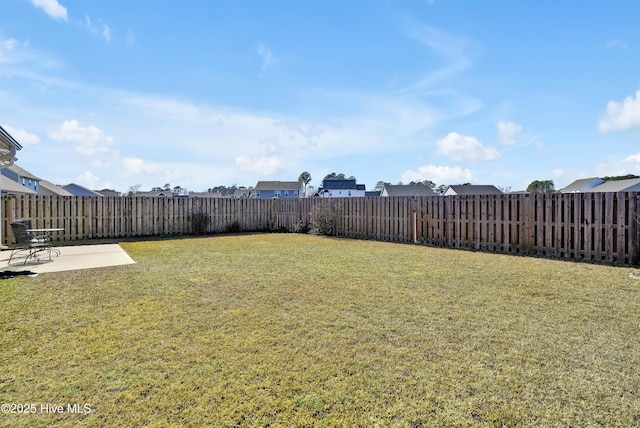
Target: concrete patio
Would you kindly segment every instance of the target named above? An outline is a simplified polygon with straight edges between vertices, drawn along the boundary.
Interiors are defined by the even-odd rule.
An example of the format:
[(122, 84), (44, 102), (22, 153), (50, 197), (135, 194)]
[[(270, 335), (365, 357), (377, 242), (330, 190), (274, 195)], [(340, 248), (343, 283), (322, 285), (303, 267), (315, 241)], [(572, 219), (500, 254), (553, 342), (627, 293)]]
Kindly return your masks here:
[(11, 271), (24, 271), (26, 270), (38, 273), (56, 272), (131, 264), (136, 262), (117, 244), (97, 244), (93, 245), (63, 246), (54, 248), (60, 252), (59, 257), (52, 252), (50, 261), (47, 253), (40, 253), (39, 260), (31, 259), (24, 263), (27, 252), (18, 253), (9, 265), (8, 263), (11, 253), (10, 249), (0, 252), (0, 271), (10, 270)]

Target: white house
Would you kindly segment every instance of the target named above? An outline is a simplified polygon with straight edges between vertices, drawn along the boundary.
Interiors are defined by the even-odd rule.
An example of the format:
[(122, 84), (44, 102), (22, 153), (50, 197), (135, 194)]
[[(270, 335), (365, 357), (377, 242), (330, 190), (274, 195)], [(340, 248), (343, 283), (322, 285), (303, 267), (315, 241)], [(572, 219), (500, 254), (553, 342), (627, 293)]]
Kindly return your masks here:
[(357, 184), (355, 179), (335, 179), (333, 180), (323, 180), (323, 186), (318, 189), (316, 195), (320, 197), (365, 197), (366, 187), (364, 184)]

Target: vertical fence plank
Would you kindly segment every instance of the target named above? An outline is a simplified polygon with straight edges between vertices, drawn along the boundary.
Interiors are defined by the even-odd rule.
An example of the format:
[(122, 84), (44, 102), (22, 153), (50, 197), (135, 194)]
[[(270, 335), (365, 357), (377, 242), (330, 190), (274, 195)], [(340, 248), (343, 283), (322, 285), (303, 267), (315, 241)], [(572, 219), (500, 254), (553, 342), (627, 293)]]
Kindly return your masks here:
[(95, 198), (24, 195), (3, 197), (3, 245), (11, 243), (10, 222), (16, 218), (30, 218), (35, 227), (60, 227), (66, 230), (55, 239), (68, 240), (191, 233), (191, 213), (201, 211), (210, 214), (209, 232), (222, 232), (235, 221), (246, 231), (264, 230), (273, 224), (291, 231), (299, 221), (309, 224), (312, 212), (319, 206), (334, 207), (343, 214), (340, 220), (341, 234), (352, 238), (399, 242), (414, 242), (423, 244), (509, 253), (527, 253), (571, 259), (636, 265), (640, 259), (638, 213), (640, 206), (637, 193), (594, 193), (574, 194), (503, 195), (411, 197), (374, 197), (329, 199), (317, 198), (271, 200), (216, 198), (198, 200), (186, 198), (112, 197)]
[(629, 251), (627, 248), (627, 226), (628, 222), (627, 217), (629, 212), (628, 197), (628, 193), (620, 192), (615, 195), (617, 202), (616, 206), (618, 211), (614, 214), (617, 216), (616, 225), (616, 255), (615, 260), (622, 263), (626, 263), (629, 255)]

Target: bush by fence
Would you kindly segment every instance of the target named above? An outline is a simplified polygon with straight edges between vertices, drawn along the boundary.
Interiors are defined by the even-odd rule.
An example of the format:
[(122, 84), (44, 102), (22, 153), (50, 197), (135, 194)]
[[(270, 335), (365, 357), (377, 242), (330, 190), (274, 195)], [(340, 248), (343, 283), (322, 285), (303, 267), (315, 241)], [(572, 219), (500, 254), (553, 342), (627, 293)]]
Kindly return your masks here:
[(229, 231), (295, 231), (324, 228), (321, 233), (352, 238), (411, 243), (436, 246), (624, 264), (637, 264), (640, 238), (638, 220), (640, 205), (638, 193), (518, 194), (462, 196), (341, 198), (331, 199), (316, 198), (289, 200), (281, 199), (217, 199), (126, 197), (65, 197), (24, 195), (2, 197), (3, 239), (5, 246), (11, 242), (10, 223), (15, 218), (31, 218), (34, 228), (63, 228), (64, 232), (53, 238), (63, 241), (103, 238), (214, 233)]

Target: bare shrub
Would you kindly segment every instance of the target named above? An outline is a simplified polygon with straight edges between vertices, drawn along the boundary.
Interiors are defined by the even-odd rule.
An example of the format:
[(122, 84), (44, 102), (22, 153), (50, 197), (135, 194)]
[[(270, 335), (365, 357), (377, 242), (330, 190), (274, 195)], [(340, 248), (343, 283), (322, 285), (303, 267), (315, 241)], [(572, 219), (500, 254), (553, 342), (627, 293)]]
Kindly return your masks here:
[(297, 223), (293, 225), (293, 232), (296, 233), (307, 234), (311, 231), (311, 226), (307, 223), (305, 222), (301, 219), (299, 219)]
[(326, 203), (322, 202), (314, 207), (311, 212), (311, 231), (317, 234), (329, 236), (335, 236), (339, 234), (340, 230), (340, 222), (342, 210), (341, 205), (337, 202)]
[(197, 211), (192, 214), (189, 219), (190, 220), (192, 233), (197, 235), (201, 235), (207, 233), (211, 219), (211, 217), (208, 213), (201, 211)]
[(239, 222), (238, 221), (234, 221), (234, 222), (228, 224), (225, 229), (225, 232), (230, 233), (236, 233), (241, 232), (241, 227)]

